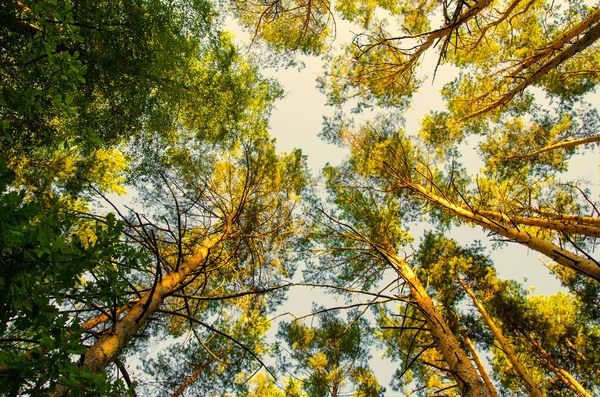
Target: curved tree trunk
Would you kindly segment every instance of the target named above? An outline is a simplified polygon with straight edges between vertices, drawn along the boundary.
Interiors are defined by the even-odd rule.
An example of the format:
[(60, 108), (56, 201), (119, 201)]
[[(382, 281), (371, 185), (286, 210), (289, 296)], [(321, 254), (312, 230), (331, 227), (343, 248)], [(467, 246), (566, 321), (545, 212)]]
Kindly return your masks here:
[[(598, 10), (576, 27), (583, 30), (589, 29), (585, 35), (542, 65), (539, 69), (535, 71), (525, 78), (517, 85), (494, 102), (458, 120), (460, 122), (464, 122), (482, 114), (490, 112), (506, 104), (530, 85), (538, 81), (559, 65), (573, 56), (591, 46), (600, 36), (600, 25), (598, 21), (600, 18), (600, 10)], [(544, 49), (553, 55), (554, 51), (551, 46), (550, 49)]]
[(177, 270), (171, 272), (160, 279), (152, 290), (142, 295), (141, 299), (131, 306), (130, 310), (119, 320), (115, 322), (112, 332), (102, 335), (88, 350), (85, 354), (82, 369), (90, 369), (95, 372), (101, 370), (118, 357), (133, 335), (137, 334), (147, 323), (152, 316), (160, 307), (167, 296), (174, 291), (196, 270), (202, 266), (210, 250), (216, 246), (229, 235), (231, 225), (226, 225), (224, 231), (220, 234), (207, 239), (192, 257)]
[[(150, 291), (143, 294), (139, 300), (129, 306), (130, 308), (122, 318), (115, 321), (111, 330), (100, 336), (93, 345), (89, 347), (82, 360), (81, 370), (90, 370), (94, 372), (102, 371), (105, 367), (116, 360), (134, 335), (138, 334), (160, 307), (168, 295), (178, 289), (194, 272), (202, 267), (211, 249), (215, 247), (222, 241), (228, 238), (231, 232), (231, 222), (227, 218), (222, 232), (206, 239), (193, 255), (177, 269), (162, 277), (158, 277), (154, 286)], [(58, 396), (69, 395), (69, 387), (59, 384), (51, 396)], [(101, 315), (97, 321), (107, 321)]]
[(590, 393), (586, 391), (580, 383), (567, 371), (536, 341), (524, 332), (519, 331), (523, 336), (534, 348), (540, 358), (547, 363), (548, 369), (556, 375), (559, 379), (579, 396), (582, 397), (593, 397)]
[[(550, 151), (560, 149), (566, 149), (575, 147), (589, 143), (600, 142), (600, 135), (593, 136), (565, 141), (554, 143), (528, 153), (512, 155), (505, 158), (510, 159), (524, 159), (536, 156), (536, 155)], [(598, 13), (600, 16), (600, 11)]]

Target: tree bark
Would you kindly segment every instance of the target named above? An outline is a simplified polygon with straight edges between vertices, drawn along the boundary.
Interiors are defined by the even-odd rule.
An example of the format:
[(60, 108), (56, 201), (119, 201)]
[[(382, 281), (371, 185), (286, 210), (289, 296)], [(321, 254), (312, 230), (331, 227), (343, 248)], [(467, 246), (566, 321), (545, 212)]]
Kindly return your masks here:
[(183, 382), (179, 387), (171, 396), (172, 397), (179, 397), (188, 386), (192, 384), (205, 369), (215, 360), (211, 358), (211, 359), (199, 366), (190, 377)]
[(583, 216), (567, 214), (557, 214), (532, 208), (521, 208), (522, 211), (527, 211), (541, 215), (545, 218), (563, 222), (567, 222), (575, 224), (600, 227), (600, 217)]
[(476, 213), (466, 208), (456, 205), (441, 197), (436, 195), (419, 184), (413, 183), (403, 185), (421, 194), (424, 198), (441, 206), (447, 210), (457, 215), (463, 219), (483, 227), (499, 235), (519, 243), (545, 255), (559, 264), (570, 268), (595, 280), (600, 281), (600, 266), (590, 259), (584, 258), (565, 250), (554, 244), (542, 239), (532, 236), (528, 233), (513, 227), (503, 225)]
[(600, 10), (597, 10), (572, 28), (565, 32), (559, 36), (542, 50), (531, 56), (519, 62), (519, 67), (510, 74), (511, 77), (515, 77), (521, 72), (540, 60), (549, 56), (563, 48), (567, 44), (586, 30), (590, 28), (591, 25), (600, 21)]
[(530, 75), (526, 77), (516, 86), (504, 94), (498, 99), (492, 103), (470, 114), (459, 119), (458, 122), (464, 122), (482, 114), (495, 110), (495, 109), (508, 103), (514, 97), (530, 85), (538, 81), (552, 70), (565, 61), (592, 45), (600, 36), (600, 24), (594, 21), (600, 14), (600, 10), (591, 15), (595, 18), (587, 18), (591, 21), (583, 26), (584, 30), (589, 27), (588, 32), (583, 37), (555, 56)]
[(468, 285), (458, 278), (459, 283), (463, 289), (470, 297), (501, 347), (503, 351), (513, 366), (516, 372), (521, 378), (530, 395), (537, 397), (543, 397), (544, 395), (541, 390), (537, 387), (529, 374), (511, 348), (509, 343), (487, 312), (485, 308)]
[[(231, 232), (231, 220), (228, 216), (224, 223), (222, 232), (206, 239), (192, 256), (177, 269), (158, 279), (153, 289), (141, 295), (140, 299), (131, 305), (129, 311), (120, 319), (116, 319), (111, 330), (100, 336), (93, 345), (89, 347), (82, 360), (81, 370), (90, 370), (95, 373), (103, 370), (107, 365), (116, 360), (134, 335), (138, 333), (148, 322), (153, 315), (160, 307), (168, 295), (178, 289), (188, 277), (201, 268), (211, 249), (215, 247), (222, 241), (228, 238)], [(60, 381), (51, 396), (55, 397), (69, 395), (69, 386), (60, 385)]]
[(559, 149), (566, 149), (575, 147), (589, 143), (600, 142), (600, 135), (593, 136), (582, 138), (559, 142), (551, 144), (537, 150), (528, 153), (522, 154), (512, 155), (505, 158), (507, 159), (524, 159), (535, 156), (539, 154)]
[(474, 345), (471, 340), (465, 332), (462, 329), (460, 332), (464, 339), (480, 374), (488, 389), (490, 396), (495, 397), (499, 397), (497, 392), (488, 374), (486, 369), (477, 352)]
[(460, 395), (464, 397), (477, 397), (490, 396), (489, 391), (455, 336), (433, 303), (427, 292), (416, 275), (406, 261), (398, 257), (395, 253), (391, 253), (381, 250), (395, 270), (408, 284), (411, 292), (411, 297), (422, 312), (432, 336), (450, 371), (457, 384)]
[(177, 270), (169, 273), (157, 282), (154, 289), (142, 295), (141, 299), (132, 305), (130, 310), (119, 320), (115, 322), (112, 332), (103, 335), (89, 348), (84, 357), (82, 369), (89, 369), (95, 372), (101, 370), (118, 357), (133, 335), (137, 334), (145, 325), (162, 304), (165, 298), (179, 287), (185, 279), (202, 266), (210, 250), (216, 246), (229, 235), (231, 227), (228, 222), (224, 227), (224, 232), (207, 239), (192, 257)]
[(545, 229), (572, 234), (584, 235), (594, 237), (600, 237), (600, 227), (579, 224), (566, 221), (560, 221), (541, 218), (530, 217), (510, 216), (494, 211), (478, 210), (476, 213), (495, 220), (500, 221), (506, 224), (516, 224), (539, 227)]

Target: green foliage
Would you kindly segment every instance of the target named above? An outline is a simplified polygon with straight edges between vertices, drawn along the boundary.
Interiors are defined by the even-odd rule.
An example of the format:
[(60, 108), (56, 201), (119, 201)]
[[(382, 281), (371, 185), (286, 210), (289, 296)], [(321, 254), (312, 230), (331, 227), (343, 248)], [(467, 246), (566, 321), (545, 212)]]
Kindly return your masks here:
[(7, 169), (3, 160), (0, 164), (1, 215), (0, 222), (3, 226), (0, 232), (0, 262), (1, 302), (0, 333), (1, 337), (0, 364), (4, 375), (0, 379), (3, 389), (19, 392), (48, 390), (56, 379), (63, 377), (66, 382), (82, 382), (93, 390), (106, 381), (104, 377), (97, 378), (89, 374), (78, 374), (76, 363), (72, 361), (72, 356), (82, 354), (86, 350), (80, 345), (82, 318), (71, 314), (88, 310), (94, 305), (123, 305), (128, 285), (122, 272), (117, 272), (116, 262), (125, 257), (131, 267), (139, 256), (135, 250), (120, 242), (123, 224), (116, 222), (113, 215), (108, 215), (104, 221), (87, 221), (85, 234), (78, 225), (81, 221), (75, 214), (42, 209), (41, 204), (28, 200), (25, 192), (8, 188), (8, 184), (14, 179), (14, 173)]
[[(273, 101), (282, 95), (282, 89), (273, 81), (260, 77), (256, 67), (239, 54), (227, 33), (220, 32), (214, 6), (208, 2), (117, 1), (100, 6), (91, 2), (9, 2), (0, 6), (3, 18), (0, 97), (2, 172), (1, 246), (2, 319), (0, 355), (1, 380), (13, 394), (64, 393), (68, 389), (92, 395), (123, 395), (135, 388), (118, 364), (117, 372), (89, 370), (84, 364), (89, 347), (113, 332), (141, 295), (153, 291), (157, 280), (190, 259), (225, 221), (234, 223), (233, 238), (222, 242), (206, 262), (206, 278), (194, 276), (173, 292), (205, 295), (208, 299), (187, 301), (173, 297), (165, 298), (163, 308), (188, 309), (188, 315), (200, 324), (162, 315), (141, 330), (159, 337), (181, 335), (196, 327), (195, 333), (216, 346), (240, 341), (230, 353), (228, 370), (213, 369), (207, 379), (215, 380), (220, 372), (235, 378), (241, 370), (254, 371), (265, 348), (261, 343), (267, 324), (265, 314), (279, 303), (284, 295), (260, 296), (292, 274), (295, 266), (288, 243), (296, 227), (295, 207), (309, 178), (302, 153), (278, 154), (265, 128)], [(124, 213), (115, 205), (116, 216), (94, 208), (99, 203), (111, 206), (106, 193), (125, 193), (125, 186), (144, 197), (147, 213)], [(144, 341), (127, 340), (121, 357), (144, 348)], [(203, 338), (186, 353), (192, 356), (202, 349)], [(190, 366), (183, 366), (180, 373), (161, 374), (178, 380)], [(221, 303), (231, 295), (238, 298), (234, 307)], [(207, 390), (229, 390), (229, 386), (213, 384)]]
[[(546, 296), (538, 295), (528, 296), (522, 289), (515, 285), (505, 285), (501, 293), (496, 295), (489, 303), (491, 310), (515, 335), (514, 341), (515, 347), (520, 354), (524, 363), (533, 370), (538, 382), (547, 390), (548, 395), (565, 395), (572, 392), (564, 382), (557, 381), (556, 375), (551, 369), (546, 354), (571, 375), (588, 390), (594, 390), (598, 383), (596, 368), (597, 352), (591, 346), (598, 343), (599, 333), (598, 322), (590, 319), (582, 310), (582, 303), (570, 293), (559, 292)], [(494, 364), (499, 378), (504, 386), (510, 389), (515, 389), (515, 380), (500, 357), (495, 357)], [(545, 350), (544, 354), (522, 335), (535, 340), (537, 344)]]
[(1, 100), (4, 131), (2, 142), (2, 152), (11, 156), (30, 153), (35, 148), (56, 146), (65, 143), (82, 147), (112, 142), (138, 133), (143, 126), (157, 127), (173, 111), (182, 95), (176, 93), (186, 89), (183, 79), (194, 75), (192, 59), (197, 56), (199, 39), (206, 36), (214, 13), (207, 2), (176, 3), (168, 5), (158, 1), (143, 2), (117, 1), (99, 8), (95, 2), (75, 2), (63, 1), (27, 2), (9, 1), (2, 6), (3, 20), (8, 22), (3, 25), (2, 82)]
[(427, 366), (426, 362), (440, 361), (440, 365), (443, 360), (435, 349), (432, 349), (433, 342), (425, 324), (425, 320), (418, 309), (410, 305), (399, 305), (395, 308), (380, 309), (378, 313), (378, 324), (381, 330), (376, 331), (379, 344), (384, 351), (384, 357), (397, 364), (391, 383), (392, 389), (407, 394), (426, 395), (437, 389), (441, 389), (448, 385), (443, 375), (437, 372), (435, 368)]
[[(389, 270), (403, 278), (414, 270), (435, 302), (426, 310), (407, 294), (385, 298), (406, 302), (394, 311), (387, 307), (378, 311), (381, 343), (389, 357), (401, 363), (392, 387), (421, 395), (458, 392), (427, 325), (428, 316), (439, 313), (445, 334), (467, 335), (494, 358), (495, 378), (509, 394), (525, 390), (475, 312), (464, 306), (468, 293), (457, 284), (468, 283), (502, 329), (547, 395), (564, 395), (572, 390), (552, 376), (558, 365), (595, 393), (598, 389), (598, 287), (574, 272), (548, 265), (571, 292), (539, 297), (528, 295), (516, 281), (496, 279), (496, 270), (479, 243), (466, 248), (439, 234), (426, 233), (409, 264), (395, 257), (411, 248), (410, 226), (425, 221), (446, 232), (463, 223), (486, 225), (477, 216), (553, 244), (554, 251), (593, 261), (597, 206), (585, 182), (564, 182), (571, 156), (597, 144), (598, 112), (583, 100), (598, 85), (599, 10), (578, 0), (560, 4), (515, 0), (465, 2), (342, 0), (336, 2), (283, 0), (230, 3), (234, 16), (259, 40), (276, 52), (298, 51), (314, 55), (327, 53), (326, 68), (318, 84), (338, 113), (324, 123), (322, 138), (350, 150), (350, 156), (339, 166), (328, 165), (323, 172), (327, 199), (322, 202), (306, 192), (313, 187), (302, 152), (278, 153), (267, 131), (270, 110), (284, 91), (237, 50), (230, 35), (220, 30), (223, 6), (210, 1), (112, 0), (101, 5), (89, 0), (7, 0), (0, 5), (0, 317), (0, 389), (11, 395), (82, 393), (88, 395), (133, 395), (138, 383), (144, 392), (163, 394), (189, 387), (188, 392), (205, 395), (233, 393), (250, 396), (381, 396), (385, 392), (368, 366), (374, 331), (353, 311), (346, 322), (326, 311), (312, 329), (299, 322), (282, 325), (278, 355), (285, 369), (300, 380), (272, 379), (260, 371), (262, 357), (272, 352), (264, 341), (272, 312), (284, 300), (283, 284), (294, 275), (299, 257), (308, 261), (307, 280), (335, 284), (336, 291), (379, 288)], [(448, 105), (424, 117), (419, 133), (404, 131), (402, 114), (423, 82), (418, 69), (425, 54), (437, 51), (439, 65), (450, 64), (460, 70), (441, 92)], [(153, 342), (174, 337), (178, 344), (146, 362), (131, 381), (123, 361), (150, 349)], [(330, 51), (337, 16), (359, 25), (359, 33), (337, 53)], [(394, 110), (358, 126), (342, 112), (349, 103), (355, 113), (372, 108)], [(476, 150), (485, 164), (477, 177), (469, 176), (462, 164), (467, 148)], [(126, 211), (106, 196), (110, 193), (124, 194), (127, 188), (139, 195), (140, 202)], [(98, 345), (108, 359), (92, 369), (90, 358)], [(305, 198), (310, 219), (297, 211)], [(113, 207), (114, 215), (95, 207), (100, 203)], [(127, 314), (143, 312), (130, 323)], [(551, 101), (542, 107), (541, 94)]]
[(333, 20), (329, 2), (321, 0), (308, 3), (299, 2), (294, 0), (276, 0), (257, 3), (241, 1), (233, 2), (233, 11), (241, 24), (252, 33), (254, 40), (260, 38), (277, 51), (297, 50), (307, 54), (317, 55), (323, 53), (327, 48), (332, 35)]
[(307, 395), (311, 397), (351, 395), (357, 397), (371, 397), (382, 396), (385, 391), (379, 384), (375, 376), (368, 366), (369, 350), (372, 340), (372, 335), (366, 321), (358, 316), (357, 312), (348, 312), (348, 321), (344, 321), (330, 312), (320, 314), (317, 327), (308, 327), (299, 322), (285, 323), (281, 325), (278, 335), (286, 343), (287, 347), (280, 346), (283, 368), (286, 372), (299, 376)]

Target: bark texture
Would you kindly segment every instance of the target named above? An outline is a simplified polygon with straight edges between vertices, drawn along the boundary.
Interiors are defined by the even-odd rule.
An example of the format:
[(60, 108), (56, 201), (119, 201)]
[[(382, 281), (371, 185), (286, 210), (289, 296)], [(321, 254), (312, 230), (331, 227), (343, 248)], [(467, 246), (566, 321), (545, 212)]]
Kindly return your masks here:
[(485, 217), (511, 225), (522, 225), (533, 226), (565, 233), (582, 235), (594, 237), (600, 237), (600, 226), (580, 224), (564, 220), (563, 221), (533, 217), (509, 216), (500, 212), (480, 210), (476, 213)]
[(410, 289), (412, 298), (423, 313), (431, 334), (451, 373), (456, 382), (460, 395), (464, 397), (481, 397), (490, 395), (488, 390), (466, 353), (444, 319), (434, 305), (427, 292), (416, 275), (406, 261), (391, 253), (386, 253), (387, 258), (397, 272), (407, 283)]
[(497, 392), (488, 374), (486, 369), (477, 352), (474, 345), (471, 340), (465, 332), (461, 330), (461, 334), (463, 337), (471, 354), (472, 358), (475, 363), (480, 374), (488, 389), (490, 396), (495, 397), (499, 397)]
[(513, 351), (508, 341), (504, 336), (501, 331), (496, 325), (485, 308), (468, 285), (458, 278), (459, 282), (464, 291), (468, 294), (479, 311), (482, 317), (492, 332), (494, 336), (500, 345), (503, 351), (513, 366), (514, 370), (523, 381), (524, 385), (530, 394), (531, 395), (537, 397), (543, 397), (544, 395), (540, 389), (536, 385), (529, 374)]
[(470, 209), (465, 208), (454, 204), (442, 197), (438, 196), (421, 185), (413, 183), (404, 186), (418, 193), (428, 200), (439, 205), (465, 220), (476, 224), (486, 229), (545, 255), (559, 264), (568, 267), (593, 279), (600, 281), (600, 266), (592, 260), (579, 256), (545, 240), (532, 236), (528, 233), (517, 228), (505, 225), (474, 212)]
[(195, 254), (177, 270), (169, 273), (160, 279), (152, 290), (142, 295), (141, 299), (132, 305), (129, 311), (120, 319), (114, 325), (112, 332), (103, 335), (89, 348), (84, 357), (82, 368), (91, 370), (95, 372), (100, 371), (117, 358), (128, 343), (133, 335), (137, 334), (147, 323), (152, 316), (160, 307), (167, 296), (178, 288), (188, 276), (201, 267), (210, 250), (229, 235), (230, 226), (226, 225), (222, 234), (216, 235), (208, 239), (200, 246)]
[[(562, 63), (582, 51), (591, 46), (600, 36), (600, 24), (597, 23), (600, 18), (600, 9), (579, 24), (576, 28), (576, 34), (571, 35), (574, 37), (587, 30), (585, 35), (542, 65), (541, 67), (527, 77), (523, 78), (521, 82), (504, 94), (497, 100), (490, 104), (458, 120), (464, 122), (482, 114), (490, 112), (506, 104), (530, 85), (538, 81)], [(554, 42), (543, 51), (544, 55), (539, 57), (539, 60), (552, 55), (557, 49)], [(558, 40), (566, 44), (569, 40)], [(536, 63), (534, 59), (530, 64)]]
[(524, 332), (520, 332), (523, 336), (534, 348), (540, 358), (547, 363), (547, 367), (568, 387), (580, 397), (594, 397), (589, 392), (585, 390), (581, 384), (567, 371), (536, 341)]
[(528, 153), (513, 155), (505, 158), (509, 159), (526, 159), (547, 152), (554, 150), (563, 149), (567, 149), (572, 148), (590, 143), (600, 142), (600, 135), (593, 136), (582, 138), (559, 142), (554, 143)]

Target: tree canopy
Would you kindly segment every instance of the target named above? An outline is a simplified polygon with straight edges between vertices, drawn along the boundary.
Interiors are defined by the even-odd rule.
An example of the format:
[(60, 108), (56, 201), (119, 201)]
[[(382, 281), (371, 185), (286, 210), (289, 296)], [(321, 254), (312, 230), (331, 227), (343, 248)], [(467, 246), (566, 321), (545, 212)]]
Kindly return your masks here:
[[(596, 91), (600, 73), (600, 8), (585, 1), (497, 0), (452, 1), (282, 0), (215, 2), (210, 1), (112, 0), (102, 4), (86, 0), (7, 0), (0, 5), (0, 361), (0, 389), (4, 395), (121, 395), (322, 397), (408, 395), (485, 396), (514, 395), (590, 397), (600, 393), (600, 263), (595, 251), (600, 229), (597, 181), (579, 179), (571, 161), (598, 150), (600, 118)], [(340, 164), (329, 164), (314, 178), (301, 151), (279, 152), (269, 126), (269, 116), (287, 88), (262, 74), (262, 65), (295, 64), (303, 53), (325, 61), (316, 83), (336, 113), (324, 119), (322, 131), (306, 131), (346, 150), (347, 156)], [(502, 278), (504, 264), (494, 256), (495, 250), (518, 246), (540, 257), (537, 272), (559, 281), (561, 289), (550, 294), (536, 294), (519, 279)], [(404, 117), (426, 80), (443, 79), (443, 107), (424, 114), (416, 131), (408, 128)], [(315, 304), (308, 315), (290, 313), (286, 292), (293, 288), (326, 290), (329, 298)], [(251, 42), (242, 49), (224, 21), (246, 28)], [(381, 355), (393, 373), (391, 380), (380, 377), (372, 356)], [(468, 226), (484, 231), (481, 241), (458, 242)], [(341, 27), (352, 26), (353, 40), (337, 45)]]

